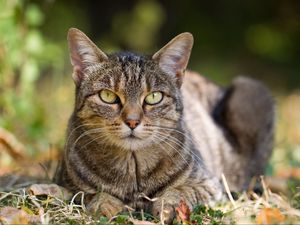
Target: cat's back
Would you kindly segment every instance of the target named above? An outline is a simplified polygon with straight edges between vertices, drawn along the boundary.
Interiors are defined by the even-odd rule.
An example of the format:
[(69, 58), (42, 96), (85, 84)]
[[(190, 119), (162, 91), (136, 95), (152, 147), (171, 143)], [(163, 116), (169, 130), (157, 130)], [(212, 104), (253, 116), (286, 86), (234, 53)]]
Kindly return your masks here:
[[(189, 106), (194, 105), (199, 105), (203, 106), (205, 110), (210, 111), (214, 110), (214, 108), (216, 104), (222, 97), (224, 92), (223, 88), (222, 88), (198, 73), (191, 71), (186, 71), (183, 84), (181, 89), (182, 91), (183, 96), (185, 105)], [(189, 108), (186, 109), (189, 110)]]
[(184, 107), (184, 119), (190, 138), (192, 138), (197, 150), (201, 153), (204, 163), (211, 172), (220, 178), (222, 172), (226, 176), (229, 183), (233, 190), (242, 190), (248, 187), (251, 178), (263, 174), (265, 168), (272, 151), (273, 138), (274, 134), (274, 102), (271, 94), (267, 87), (257, 80), (247, 77), (240, 76), (233, 80), (230, 86), (226, 88), (218, 86), (212, 82), (196, 73), (188, 71), (186, 74), (181, 91), (182, 92)]
[(220, 175), (223, 170), (220, 152), (218, 151), (221, 149), (230, 149), (230, 146), (224, 136), (222, 131), (214, 120), (213, 115), (215, 109), (219, 102), (223, 97), (224, 93), (224, 89), (210, 81), (206, 78), (197, 73), (188, 70), (185, 75), (184, 81), (181, 89), (183, 98), (184, 108), (184, 120), (188, 130), (190, 133), (190, 138), (192, 138), (196, 146), (197, 150), (199, 150), (208, 169), (217, 174)]

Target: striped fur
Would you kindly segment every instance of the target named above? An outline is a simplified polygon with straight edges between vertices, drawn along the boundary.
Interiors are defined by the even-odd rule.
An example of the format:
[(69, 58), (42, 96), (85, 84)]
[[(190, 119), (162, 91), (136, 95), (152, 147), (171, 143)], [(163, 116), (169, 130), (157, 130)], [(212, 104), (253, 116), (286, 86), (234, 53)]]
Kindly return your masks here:
[[(76, 99), (74, 111), (69, 121), (64, 157), (55, 177), (57, 183), (68, 188), (74, 192), (83, 191), (92, 198), (87, 201), (89, 210), (111, 216), (123, 210), (125, 205), (138, 209), (144, 209), (157, 215), (161, 213), (162, 199), (164, 203), (164, 214), (166, 222), (170, 222), (174, 216), (174, 209), (183, 198), (191, 208), (198, 203), (212, 204), (222, 198), (222, 188), (219, 181), (222, 173), (228, 176), (231, 187), (237, 191), (248, 186), (250, 178), (261, 173), (270, 154), (273, 134), (273, 102), (267, 91), (260, 83), (242, 77), (228, 90), (219, 87), (192, 72), (186, 72), (184, 83), (183, 77), (193, 42), (190, 34), (186, 33), (178, 36), (152, 57), (130, 53), (117, 53), (107, 56), (100, 50), (79, 30), (71, 29), (69, 33), (69, 42), (72, 62), (74, 69), (73, 79), (76, 85)], [(231, 100), (240, 101), (234, 94), (242, 82), (253, 85), (248, 91), (250, 95), (259, 92), (266, 101), (259, 99), (255, 106), (261, 109), (261, 115), (255, 115), (263, 122), (255, 126), (253, 131), (241, 132), (241, 140), (235, 127), (248, 129), (246, 121), (236, 121), (235, 115), (242, 117), (251, 116), (251, 110), (239, 113), (241, 105), (235, 102), (230, 106)], [(103, 89), (110, 89), (119, 96), (120, 102), (116, 104), (105, 104), (99, 97), (99, 92)], [(147, 105), (144, 101), (145, 96), (152, 91), (162, 91), (164, 98), (158, 105)], [(140, 116), (140, 123), (132, 132), (123, 120), (134, 112)], [(263, 134), (258, 132), (265, 127), (263, 116), (270, 117), (268, 126)], [(144, 196), (158, 199), (153, 202), (147, 200)], [(258, 171), (252, 168), (256, 162), (259, 166)], [(250, 102), (243, 102), (240, 104), (253, 104)], [(135, 138), (127, 136), (131, 132)], [(251, 139), (252, 146), (246, 143)], [(264, 153), (263, 160), (258, 159)], [(231, 89), (231, 96), (226, 95)], [(255, 137), (250, 136), (256, 132)], [(243, 96), (249, 97), (244, 92)]]

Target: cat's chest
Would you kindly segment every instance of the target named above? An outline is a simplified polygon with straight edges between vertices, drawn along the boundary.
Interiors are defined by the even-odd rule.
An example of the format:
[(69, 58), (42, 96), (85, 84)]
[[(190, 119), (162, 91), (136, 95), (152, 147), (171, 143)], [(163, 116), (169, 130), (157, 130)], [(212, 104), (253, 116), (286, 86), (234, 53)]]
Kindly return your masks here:
[(143, 201), (146, 196), (150, 197), (154, 196), (158, 189), (160, 188), (158, 184), (158, 179), (160, 184), (162, 184), (168, 181), (167, 171), (174, 166), (173, 164), (173, 160), (157, 153), (148, 154), (140, 152), (141, 153), (133, 153), (121, 161), (114, 163), (114, 167), (119, 171), (112, 188), (110, 190), (120, 198), (128, 202), (134, 202)]

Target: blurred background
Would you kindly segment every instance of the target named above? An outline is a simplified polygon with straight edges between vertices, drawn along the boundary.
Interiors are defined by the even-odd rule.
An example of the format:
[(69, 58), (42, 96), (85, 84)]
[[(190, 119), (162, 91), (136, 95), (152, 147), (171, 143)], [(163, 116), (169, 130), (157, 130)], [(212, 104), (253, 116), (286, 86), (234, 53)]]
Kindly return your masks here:
[[(261, 80), (270, 88), (277, 102), (277, 111), (276, 142), (272, 159), (268, 169), (268, 174), (285, 177), (300, 177), (300, 97), (300, 2), (296, 0), (232, 1), (221, 0), (217, 1), (181, 0), (165, 1), (151, 0), (115, 1), (45, 0), (0, 0), (0, 126), (12, 134), (23, 146), (26, 155), (37, 159), (49, 153), (49, 149), (62, 150), (67, 121), (73, 106), (74, 85), (72, 79), (66, 39), (67, 30), (72, 26), (81, 29), (105, 52), (127, 50), (152, 54), (179, 33), (189, 31), (194, 35), (195, 43), (188, 68), (199, 72), (220, 85), (228, 85), (233, 77), (241, 74), (251, 76)], [(15, 158), (4, 152), (0, 141), (0, 172), (15, 165)]]

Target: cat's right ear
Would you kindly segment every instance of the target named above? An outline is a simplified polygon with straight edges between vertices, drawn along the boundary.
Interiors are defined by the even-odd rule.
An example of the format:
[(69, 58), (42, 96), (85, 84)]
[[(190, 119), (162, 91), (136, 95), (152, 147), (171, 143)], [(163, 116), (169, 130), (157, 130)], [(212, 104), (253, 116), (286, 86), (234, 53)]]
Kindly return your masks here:
[(79, 30), (75, 28), (70, 28), (68, 32), (68, 42), (70, 55), (71, 63), (73, 67), (73, 74), (72, 76), (74, 81), (77, 86), (79, 86), (84, 76), (84, 70), (91, 65), (102, 62), (108, 60), (108, 59), (107, 55), (98, 48), (84, 33)]
[(186, 68), (188, 63), (192, 48), (193, 44), (193, 37), (191, 33), (186, 32), (179, 35), (174, 38), (167, 44), (152, 56), (152, 59), (158, 61), (160, 67), (165, 73), (176, 77), (178, 86), (181, 86)]

